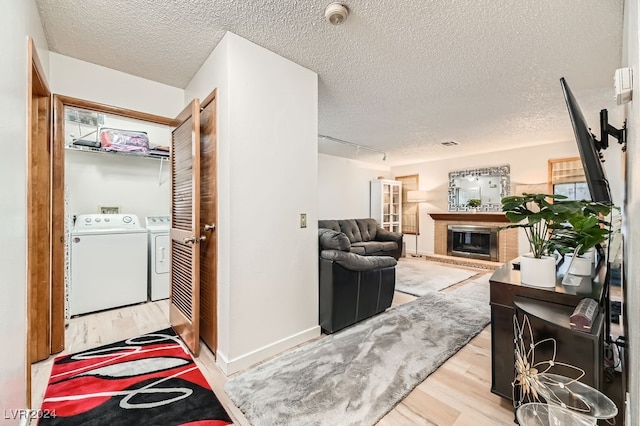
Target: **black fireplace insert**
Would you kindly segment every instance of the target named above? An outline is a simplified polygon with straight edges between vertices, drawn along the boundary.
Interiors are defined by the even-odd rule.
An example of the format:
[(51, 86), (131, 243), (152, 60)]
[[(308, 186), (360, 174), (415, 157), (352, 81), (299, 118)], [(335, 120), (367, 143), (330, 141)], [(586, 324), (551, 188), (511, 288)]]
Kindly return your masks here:
[(492, 227), (465, 225), (448, 225), (447, 248), (447, 255), (454, 256), (479, 259), (493, 261), (498, 261), (498, 247), (497, 228)]

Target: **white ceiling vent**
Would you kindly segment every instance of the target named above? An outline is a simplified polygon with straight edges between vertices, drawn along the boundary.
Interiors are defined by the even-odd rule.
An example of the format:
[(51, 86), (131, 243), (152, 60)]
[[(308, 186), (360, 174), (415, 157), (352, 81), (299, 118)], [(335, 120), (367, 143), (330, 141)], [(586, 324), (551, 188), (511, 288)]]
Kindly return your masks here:
[(455, 141), (451, 140), (452, 141), (444, 141), (439, 144), (446, 147), (455, 146), (459, 145), (459, 143)]

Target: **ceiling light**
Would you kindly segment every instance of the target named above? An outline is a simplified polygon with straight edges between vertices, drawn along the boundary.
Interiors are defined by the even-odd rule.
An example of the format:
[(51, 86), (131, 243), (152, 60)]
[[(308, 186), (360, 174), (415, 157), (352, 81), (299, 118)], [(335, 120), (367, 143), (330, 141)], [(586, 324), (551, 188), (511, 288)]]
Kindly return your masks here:
[(349, 11), (347, 7), (340, 3), (331, 3), (326, 7), (325, 12), (325, 17), (327, 21), (333, 25), (339, 25), (343, 23), (347, 19)]

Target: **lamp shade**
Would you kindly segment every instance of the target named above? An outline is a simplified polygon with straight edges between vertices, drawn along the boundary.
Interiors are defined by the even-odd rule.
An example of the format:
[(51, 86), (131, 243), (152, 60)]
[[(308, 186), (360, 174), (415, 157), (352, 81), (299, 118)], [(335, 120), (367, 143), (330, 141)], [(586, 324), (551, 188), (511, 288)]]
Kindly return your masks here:
[(425, 191), (418, 190), (415, 190), (411, 191), (407, 191), (407, 202), (423, 202), (427, 201), (427, 192)]

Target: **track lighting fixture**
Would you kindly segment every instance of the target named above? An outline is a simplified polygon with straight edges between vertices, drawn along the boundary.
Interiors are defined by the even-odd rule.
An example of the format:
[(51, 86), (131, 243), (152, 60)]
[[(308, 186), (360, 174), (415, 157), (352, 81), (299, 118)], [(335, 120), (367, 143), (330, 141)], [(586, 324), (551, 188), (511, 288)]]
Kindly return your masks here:
[(378, 153), (383, 155), (382, 161), (386, 161), (387, 155), (385, 151), (383, 151), (363, 145), (358, 144), (346, 141), (332, 137), (324, 135), (319, 134), (318, 137), (324, 140), (328, 140), (339, 143), (347, 145), (356, 148), (356, 153), (359, 153), (360, 149), (362, 149)]

